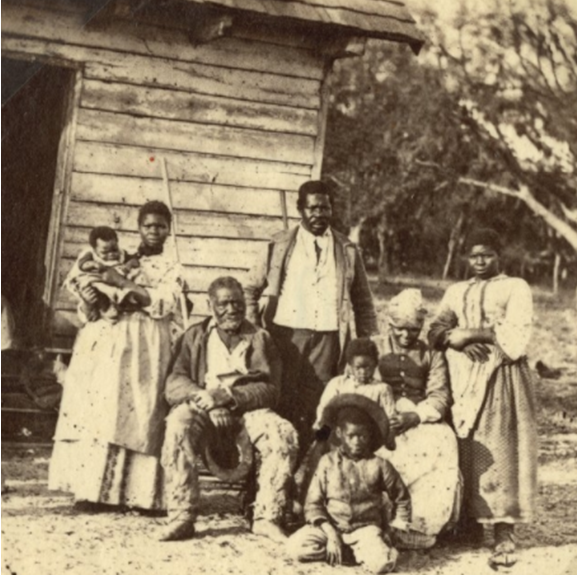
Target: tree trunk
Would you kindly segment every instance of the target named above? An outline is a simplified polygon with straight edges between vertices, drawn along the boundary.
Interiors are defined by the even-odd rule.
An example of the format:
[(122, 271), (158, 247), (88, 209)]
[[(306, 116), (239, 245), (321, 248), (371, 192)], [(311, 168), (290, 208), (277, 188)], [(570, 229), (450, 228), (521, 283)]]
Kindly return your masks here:
[(349, 240), (355, 244), (360, 247), (360, 237), (362, 230), (362, 228), (367, 218), (363, 216), (356, 225), (351, 226), (348, 236)]
[(465, 218), (465, 211), (462, 209), (456, 222), (452, 229), (448, 243), (448, 251), (447, 256), (443, 270), (442, 276), (443, 280), (447, 278), (453, 261), (457, 246), (459, 245), (459, 237), (460, 237)]
[(560, 274), (561, 268), (562, 258), (560, 253), (556, 251), (554, 256), (553, 277), (553, 295), (557, 295), (559, 291), (559, 284)]
[(387, 217), (385, 213), (383, 213), (377, 225), (377, 230), (376, 230), (379, 248), (378, 267), (378, 271), (379, 283), (386, 283), (389, 275), (388, 251), (387, 234), (388, 227), (387, 224)]

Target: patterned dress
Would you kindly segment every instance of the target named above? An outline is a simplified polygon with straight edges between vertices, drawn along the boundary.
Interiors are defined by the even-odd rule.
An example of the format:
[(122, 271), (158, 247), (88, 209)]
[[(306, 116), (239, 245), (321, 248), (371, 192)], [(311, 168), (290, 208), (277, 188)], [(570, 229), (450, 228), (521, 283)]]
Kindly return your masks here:
[(172, 258), (163, 253), (140, 258), (140, 273), (134, 281), (148, 290), (152, 304), (140, 310), (123, 312), (115, 324), (103, 319), (87, 323), (79, 330), (66, 378), (50, 467), (49, 488), (73, 492), (76, 500), (81, 500), (149, 509), (163, 508), (163, 479), (159, 459), (164, 431), (164, 420), (168, 408), (164, 399), (164, 382), (171, 354), (171, 324), (183, 285), (182, 269)]
[(374, 338), (380, 351), (379, 368), (381, 379), (389, 385), (394, 397), (393, 411), (388, 413), (389, 417), (401, 412), (414, 412), (419, 415), (421, 423), (416, 427), (410, 429), (396, 438), (396, 451), (388, 451), (383, 448), (377, 453), (389, 460), (399, 472), (411, 495), (413, 514), (411, 526), (413, 532), (405, 544), (410, 547), (425, 548), (434, 545), (437, 535), (458, 514), (460, 490), (457, 440), (454, 433), (444, 420), (451, 402), (446, 361), (442, 353), (431, 349), (423, 342), (419, 340), (409, 349), (399, 347), (390, 335)]
[(453, 285), (446, 292), (429, 334), (430, 341), (436, 348), (444, 349), (447, 332), (456, 327), (468, 329), (493, 329), (496, 345), (489, 345), (490, 353), (487, 363), (472, 362), (464, 353), (449, 348), (446, 352), (454, 401), (452, 411), (453, 421), (459, 440), (461, 468), (465, 482), (465, 511), (469, 517), (487, 523), (529, 521), (532, 516), (536, 491), (537, 453), (537, 438), (535, 422), (535, 405), (531, 377), (525, 352), (530, 336), (533, 310), (531, 290), (524, 280), (500, 274), (487, 280), (473, 279)]

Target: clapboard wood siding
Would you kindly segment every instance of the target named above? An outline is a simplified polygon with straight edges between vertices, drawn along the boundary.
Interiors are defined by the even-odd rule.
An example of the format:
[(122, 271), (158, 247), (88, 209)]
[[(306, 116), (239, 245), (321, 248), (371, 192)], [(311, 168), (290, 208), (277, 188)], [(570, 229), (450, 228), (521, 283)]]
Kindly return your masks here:
[[(323, 57), (314, 50), (263, 42), (265, 35), (260, 36), (260, 41), (230, 38), (222, 38), (205, 45), (192, 45), (185, 31), (174, 29), (164, 29), (139, 22), (117, 21), (108, 22), (104, 29), (86, 26), (86, 14), (54, 12), (47, 1), (42, 9), (20, 6), (18, 1), (9, 2), (4, 0), (2, 4), (2, 32), (22, 38), (50, 40), (54, 45), (69, 46), (68, 54), (82, 48), (102, 49), (119, 54), (138, 54), (147, 58), (165, 58), (235, 69), (252, 70), (302, 78), (321, 80), (323, 76)], [(84, 58), (84, 61), (98, 60), (97, 58)]]
[(67, 187), (55, 287), (51, 302), (55, 314), (53, 323), (55, 335), (70, 336), (76, 326), (74, 298), (62, 289), (62, 283), (93, 226), (108, 225), (119, 231), (121, 246), (132, 251), (137, 245), (137, 208), (150, 199), (166, 200), (160, 161), (166, 160), (176, 218), (179, 252), (184, 265), (197, 319), (208, 313), (205, 291), (212, 280), (222, 274), (232, 274), (242, 282), (269, 237), (282, 229), (285, 209), (290, 227), (297, 223), (296, 189), (318, 169), (322, 139), (318, 138), (323, 125), (322, 88), (328, 64), (315, 42), (301, 42), (288, 32), (267, 41), (267, 36), (248, 29), (203, 45), (192, 46), (185, 30), (112, 19), (84, 27), (86, 15), (77, 11), (78, 4), (66, 11), (66, 0), (59, 0), (58, 10), (52, 10), (48, 2), (29, 0), (33, 6), (2, 2), (2, 46), (4, 55), (39, 57), (53, 63), (69, 63), (81, 70), (81, 87), (76, 119), (74, 148), (70, 160), (71, 177)]
[[(282, 216), (279, 194), (276, 190), (241, 188), (211, 184), (200, 184), (188, 182), (172, 182), (171, 187), (173, 207), (180, 212), (186, 210), (228, 213), (232, 212), (240, 214), (271, 216)], [(146, 201), (161, 199), (163, 195), (163, 182), (159, 180), (94, 174), (73, 173), (71, 189), (71, 199), (78, 202), (88, 202), (102, 204), (141, 206)], [(297, 218), (296, 201), (296, 191), (287, 194), (289, 216)]]
[[(251, 240), (266, 240), (282, 229), (282, 219), (273, 217), (261, 217), (232, 214), (207, 213), (187, 211), (178, 211), (177, 234), (182, 237), (227, 238), (235, 238)], [(128, 231), (137, 231), (137, 207), (121, 205), (108, 205), (84, 203), (71, 201), (68, 207), (68, 226), (92, 227), (100, 225), (109, 226), (117, 230)], [(293, 219), (288, 221), (290, 226), (295, 225), (297, 221)]]
[[(248, 241), (244, 239), (224, 238), (209, 238), (191, 237), (186, 239), (179, 238), (178, 243), (181, 260), (183, 264), (190, 265), (248, 269), (254, 261), (255, 257), (265, 249), (267, 243), (263, 240)], [(63, 258), (75, 259), (81, 250), (86, 247), (90, 228), (66, 228), (62, 253)], [(134, 232), (119, 232), (119, 245), (130, 254), (135, 252), (139, 244), (139, 235)]]
[[(53, 325), (54, 335), (52, 341), (53, 347), (66, 349), (71, 347), (80, 324), (76, 311), (68, 310), (58, 310), (53, 319)], [(206, 318), (207, 314), (198, 314), (193, 311), (189, 319), (189, 326), (202, 321)]]
[[(212, 281), (219, 276), (233, 275), (242, 283), (248, 276), (248, 271), (242, 268), (234, 267), (213, 266), (209, 267), (192, 265), (184, 265), (185, 277), (189, 290), (193, 292), (205, 292)], [(75, 261), (73, 258), (61, 258), (59, 272), (62, 283), (70, 271)]]
[(84, 83), (81, 106), (85, 108), (102, 110), (103, 104), (110, 111), (154, 118), (160, 118), (193, 122), (298, 134), (316, 136), (315, 123), (318, 115), (312, 110), (266, 104), (258, 104), (232, 98), (222, 98), (215, 103), (215, 97), (206, 96), (183, 91), (150, 88), (129, 84), (88, 80)]
[[(202, 154), (189, 152), (183, 153), (163, 150), (162, 154), (169, 166), (169, 176), (171, 180), (188, 182), (209, 183), (237, 186), (256, 187), (265, 185), (271, 189), (282, 190), (296, 190), (301, 183), (310, 176), (310, 166), (304, 165)], [(79, 141), (76, 145), (76, 151), (74, 157), (74, 171), (79, 172), (162, 179), (160, 159), (156, 154), (158, 150), (150, 147), (136, 147), (98, 142)]]
[(81, 109), (79, 113), (77, 137), (80, 140), (153, 147), (160, 150), (170, 150), (259, 159), (269, 159), (280, 162), (292, 162), (307, 165), (313, 161), (314, 139), (308, 136), (234, 128), (228, 127), (141, 117), (94, 110)]

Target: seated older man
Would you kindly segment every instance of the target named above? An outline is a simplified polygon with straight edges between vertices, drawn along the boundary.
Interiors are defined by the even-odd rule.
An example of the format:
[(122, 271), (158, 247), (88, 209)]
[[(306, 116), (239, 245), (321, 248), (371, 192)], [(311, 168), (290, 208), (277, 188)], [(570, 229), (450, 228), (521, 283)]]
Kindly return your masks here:
[(161, 462), (165, 471), (169, 519), (160, 540), (181, 540), (193, 537), (200, 496), (197, 463), (205, 443), (226, 436), (236, 426), (243, 426), (251, 443), (260, 454), (261, 462), (258, 475), (252, 532), (277, 540), (285, 539), (281, 523), (287, 500), (287, 489), (298, 450), (297, 434), (291, 424), (272, 411), (279, 397), (281, 369), (279, 355), (268, 333), (245, 320), (246, 309), (242, 286), (233, 277), (220, 277), (211, 284), (208, 291), (212, 316), (188, 329), (181, 340), (166, 387), (166, 397), (172, 408), (167, 420), (167, 427)]

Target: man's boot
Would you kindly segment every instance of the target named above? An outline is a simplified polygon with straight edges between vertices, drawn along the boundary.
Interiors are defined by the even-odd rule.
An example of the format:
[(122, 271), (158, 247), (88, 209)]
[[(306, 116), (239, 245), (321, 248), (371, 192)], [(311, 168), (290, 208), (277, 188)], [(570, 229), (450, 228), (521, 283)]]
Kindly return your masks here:
[(194, 536), (195, 532), (195, 517), (193, 513), (189, 511), (181, 511), (174, 514), (169, 514), (169, 518), (166, 525), (161, 532), (159, 536), (159, 541), (174, 541), (190, 539)]

